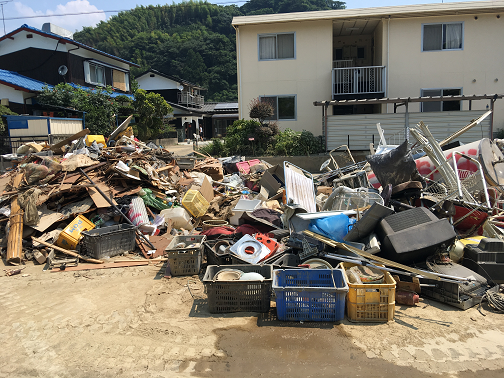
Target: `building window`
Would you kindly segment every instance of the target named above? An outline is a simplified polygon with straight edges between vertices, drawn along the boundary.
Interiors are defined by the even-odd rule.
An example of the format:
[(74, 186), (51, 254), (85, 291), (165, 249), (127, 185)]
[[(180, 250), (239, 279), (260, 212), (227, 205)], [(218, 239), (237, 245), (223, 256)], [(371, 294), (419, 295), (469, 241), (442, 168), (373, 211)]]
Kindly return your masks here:
[(125, 92), (129, 91), (129, 74), (125, 72), (117, 70), (112, 70), (113, 75), (113, 87), (120, 90)]
[(449, 23), (427, 24), (423, 24), (423, 51), (457, 50), (461, 50), (463, 46), (463, 23)]
[(295, 58), (295, 33), (282, 33), (280, 34), (264, 34), (258, 36), (259, 52), (259, 60), (293, 59)]
[(88, 83), (101, 86), (106, 86), (105, 73), (105, 67), (97, 64), (86, 61), (85, 60), (84, 65), (85, 81)]
[[(431, 102), (422, 102), (422, 112), (452, 111), (457, 111), (461, 110), (461, 101), (433, 101)], [(444, 89), (421, 89), (421, 97), (434, 96), (452, 96), (461, 95), (461, 88), (446, 88)]]
[(274, 115), (267, 119), (272, 120), (296, 120), (296, 95), (284, 95), (282, 96), (262, 96), (260, 101), (271, 103), (274, 109)]

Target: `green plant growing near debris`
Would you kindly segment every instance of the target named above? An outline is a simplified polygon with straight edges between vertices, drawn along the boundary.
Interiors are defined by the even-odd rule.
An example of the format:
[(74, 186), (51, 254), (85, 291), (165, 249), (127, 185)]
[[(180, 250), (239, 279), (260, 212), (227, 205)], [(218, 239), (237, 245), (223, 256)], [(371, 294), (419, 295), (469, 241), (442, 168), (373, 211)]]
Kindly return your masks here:
[(150, 138), (154, 138), (170, 129), (164, 124), (164, 117), (174, 111), (161, 95), (154, 93), (149, 93), (136, 87), (134, 92), (135, 100), (123, 95), (112, 98), (113, 89), (109, 86), (105, 88), (97, 88), (91, 91), (79, 87), (75, 88), (69, 84), (58, 84), (52, 89), (46, 86), (37, 98), (40, 104), (54, 106), (86, 112), (85, 117), (86, 127), (90, 129), (91, 134), (108, 135), (116, 126), (116, 116), (121, 120), (134, 113), (136, 119), (135, 132), (139, 139), (145, 140)]
[(92, 134), (107, 135), (113, 130), (115, 123), (115, 116), (118, 112), (118, 102), (109, 96), (114, 92), (110, 86), (104, 88), (97, 88), (92, 91), (78, 87), (76, 88), (68, 84), (61, 83), (57, 85), (52, 89), (45, 87), (41, 93), (37, 96), (38, 102), (43, 105), (48, 105), (77, 110), (77, 111), (86, 112), (85, 117), (86, 128), (89, 128)]
[[(253, 156), (267, 155), (272, 156), (290, 156), (316, 154), (324, 151), (324, 147), (320, 138), (315, 136), (309, 131), (296, 132), (290, 129), (280, 132), (276, 124), (267, 125), (269, 124), (262, 125), (258, 122), (253, 120), (244, 120), (243, 119), (234, 122), (227, 130), (227, 134), (222, 140), (218, 139), (213, 139), (211, 143), (200, 148), (200, 152), (208, 154), (215, 157), (222, 156), (240, 155)], [(249, 140), (250, 135), (254, 135), (254, 141)]]
[(279, 133), (274, 139), (271, 145), (270, 154), (275, 155), (296, 156), (313, 154), (323, 152), (324, 148), (321, 139), (314, 136), (311, 132), (304, 130), (301, 132), (297, 132), (287, 128), (285, 131)]
[(173, 108), (168, 104), (160, 94), (138, 89), (135, 93), (135, 98), (133, 105), (135, 111), (136, 125), (136, 135), (142, 140), (153, 139), (169, 130), (169, 126), (164, 123), (164, 116), (165, 116), (173, 112)]
[(3, 105), (0, 105), (0, 135), (6, 135), (7, 127), (7, 126), (6, 122), (2, 116), (11, 115), (18, 115), (18, 114), (10, 110), (10, 109)]

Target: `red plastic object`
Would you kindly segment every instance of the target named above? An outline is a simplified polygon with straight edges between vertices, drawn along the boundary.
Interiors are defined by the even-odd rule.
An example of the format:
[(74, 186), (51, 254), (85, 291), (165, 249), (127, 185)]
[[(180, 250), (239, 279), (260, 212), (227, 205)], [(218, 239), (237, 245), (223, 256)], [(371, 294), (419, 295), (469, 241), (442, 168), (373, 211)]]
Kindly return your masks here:
[(400, 290), (396, 291), (395, 300), (397, 304), (402, 304), (411, 306), (415, 306), (419, 301), (419, 296), (417, 293), (409, 291), (398, 291)]
[(278, 250), (279, 244), (274, 240), (261, 233), (257, 233), (255, 236), (255, 239), (267, 247), (270, 251), (270, 253), (262, 259), (261, 258), (260, 262), (265, 260), (274, 255), (277, 250)]
[(268, 248), (272, 253), (276, 252), (279, 246), (278, 242), (261, 233), (257, 233), (255, 236), (255, 239), (268, 247)]
[(237, 167), (239, 172), (245, 174), (249, 174), (250, 172), (250, 167), (260, 163), (260, 160), (258, 159), (254, 159), (248, 161), (236, 163), (236, 167)]

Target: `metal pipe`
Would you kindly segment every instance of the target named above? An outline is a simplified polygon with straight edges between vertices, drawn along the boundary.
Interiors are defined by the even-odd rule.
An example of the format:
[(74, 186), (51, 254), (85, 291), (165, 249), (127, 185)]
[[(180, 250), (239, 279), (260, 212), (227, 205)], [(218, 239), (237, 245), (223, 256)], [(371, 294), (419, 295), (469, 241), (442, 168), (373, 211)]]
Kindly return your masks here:
[[(127, 216), (124, 214), (119, 209), (107, 195), (97, 186), (96, 185), (82, 169), (83, 168), (79, 168), (80, 173), (86, 177), (95, 187), (95, 188), (101, 195), (115, 210), (119, 212), (126, 221), (130, 224), (136, 227)], [(156, 247), (136, 228), (136, 231), (139, 236), (154, 250), (156, 250)]]

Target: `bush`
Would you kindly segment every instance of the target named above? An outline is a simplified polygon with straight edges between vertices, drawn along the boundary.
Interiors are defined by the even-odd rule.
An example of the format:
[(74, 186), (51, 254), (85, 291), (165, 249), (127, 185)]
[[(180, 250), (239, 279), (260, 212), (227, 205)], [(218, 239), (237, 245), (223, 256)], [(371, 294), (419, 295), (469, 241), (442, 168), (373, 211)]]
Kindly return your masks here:
[[(212, 142), (200, 149), (201, 152), (215, 157), (222, 156), (242, 155), (255, 156), (267, 155), (276, 156), (290, 156), (316, 154), (325, 151), (321, 138), (315, 136), (309, 131), (296, 132), (290, 129), (279, 132), (277, 124), (265, 124), (261, 125), (259, 122), (251, 120), (240, 120), (235, 122), (228, 128), (228, 132), (223, 142), (219, 139), (212, 139)], [(253, 137), (253, 141), (248, 140)]]
[(320, 138), (314, 136), (311, 132), (304, 130), (301, 132), (297, 132), (287, 128), (285, 131), (279, 133), (272, 142), (271, 148), (268, 152), (273, 155), (296, 156), (314, 154), (325, 151)]

